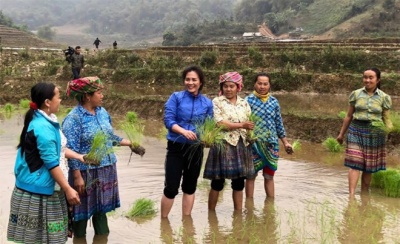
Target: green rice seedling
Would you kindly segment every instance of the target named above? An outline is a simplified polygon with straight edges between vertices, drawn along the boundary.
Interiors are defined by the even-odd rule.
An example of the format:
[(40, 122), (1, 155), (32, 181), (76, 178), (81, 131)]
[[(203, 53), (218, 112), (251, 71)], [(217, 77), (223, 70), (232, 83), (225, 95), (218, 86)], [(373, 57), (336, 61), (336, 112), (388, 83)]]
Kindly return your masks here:
[(381, 130), (385, 132), (387, 134), (391, 132), (391, 129), (387, 127), (386, 126), (383, 121), (375, 121), (371, 122), (371, 125), (376, 129)]
[(386, 196), (391, 197), (397, 198), (400, 197), (400, 174), (399, 172), (396, 174), (387, 175), (384, 179), (385, 189), (384, 187), (385, 194)]
[(298, 139), (296, 140), (292, 143), (293, 152), (294, 151), (299, 151), (301, 148), (301, 143)]
[(6, 103), (4, 106), (4, 110), (6, 114), (8, 113), (12, 113), (14, 110), (14, 106), (10, 103)]
[(198, 143), (194, 143), (197, 144), (201, 145), (205, 147), (217, 146), (218, 148), (223, 147), (224, 144), (223, 139), (223, 132), (222, 134), (223, 126), (222, 126), (217, 125), (217, 124), (213, 118), (207, 117), (203, 122), (197, 121), (199, 122), (195, 122), (195, 125), (196, 131), (198, 135)]
[(392, 132), (396, 133), (400, 133), (400, 114), (396, 112), (394, 112), (390, 114), (391, 122), (392, 120), (393, 127), (391, 131)]
[(345, 118), (347, 113), (345, 111), (341, 111), (338, 113), (338, 117), (342, 119), (344, 119)]
[(112, 148), (108, 148), (107, 145), (108, 136), (103, 132), (102, 131), (98, 131), (95, 135), (93, 139), (91, 148), (89, 152), (89, 153), (84, 156), (85, 162), (86, 163), (90, 165), (100, 165), (100, 163), (104, 157), (112, 152)]
[(247, 130), (247, 138), (246, 138), (251, 144), (255, 142), (260, 134), (262, 134), (262, 129), (258, 127), (259, 125), (258, 120), (259, 122), (261, 118), (254, 113), (251, 113), (249, 117), (249, 121), (253, 122), (255, 125), (253, 130)]
[(142, 217), (146, 217), (155, 215), (157, 211), (155, 208), (155, 204), (152, 200), (144, 198), (141, 198), (136, 200), (130, 210), (128, 211), (127, 216), (129, 218)]
[(136, 112), (130, 111), (128, 111), (125, 116), (127, 122), (134, 124), (138, 122), (139, 122), (139, 118)]
[[(142, 123), (136, 122), (135, 124), (128, 122), (124, 122), (126, 123), (122, 123), (121, 127), (122, 129), (125, 133), (127, 137), (131, 142), (131, 148), (132, 152), (134, 152), (142, 157), (145, 153), (145, 149), (141, 146), (143, 138), (144, 127)], [(130, 160), (130, 158), (128, 163), (129, 165)]]
[(338, 143), (336, 139), (332, 137), (328, 137), (322, 144), (331, 152), (337, 153), (338, 152), (342, 152), (344, 149), (344, 147)]
[(372, 174), (372, 177), (371, 186), (377, 188), (384, 189), (385, 195), (389, 197), (400, 197), (400, 171), (395, 169), (388, 169), (384, 171), (380, 171), (376, 173)]
[(166, 137), (168, 133), (168, 132), (167, 128), (163, 126), (162, 128), (161, 126), (161, 128), (158, 134), (157, 133), (157, 138), (161, 140), (167, 139), (166, 138)]
[(19, 108), (28, 109), (30, 105), (30, 100), (26, 99), (21, 99), (19, 102)]

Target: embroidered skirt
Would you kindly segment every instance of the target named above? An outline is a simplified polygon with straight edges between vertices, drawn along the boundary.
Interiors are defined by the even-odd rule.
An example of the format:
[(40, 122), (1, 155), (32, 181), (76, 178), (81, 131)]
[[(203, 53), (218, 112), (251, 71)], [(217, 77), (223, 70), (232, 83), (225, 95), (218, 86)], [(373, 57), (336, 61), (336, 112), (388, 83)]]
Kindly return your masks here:
[(386, 169), (386, 154), (385, 141), (386, 137), (384, 131), (372, 126), (369, 122), (357, 121), (353, 120), (350, 125), (348, 130), (346, 150), (345, 157), (345, 161), (344, 165), (350, 168), (366, 172), (371, 173)]
[(257, 172), (265, 167), (268, 167), (271, 171), (275, 171), (277, 170), (279, 155), (279, 144), (271, 144), (267, 142), (263, 142), (257, 141), (252, 145), (253, 161), (256, 173)]
[(242, 177), (247, 177), (255, 174), (254, 165), (252, 159), (251, 146), (245, 146), (242, 139), (240, 139), (237, 146), (233, 146), (226, 142), (222, 148), (212, 147), (210, 149), (206, 163), (204, 173), (204, 178), (209, 179), (236, 179)]
[(7, 240), (19, 243), (53, 243), (55, 244), (67, 242), (68, 226), (67, 202), (63, 191), (55, 191), (52, 196), (48, 196), (36, 194), (24, 191), (18, 188), (14, 188), (11, 199), (11, 207), (7, 233)]
[[(120, 206), (120, 200), (118, 187), (116, 163), (113, 165), (86, 170), (82, 170), (81, 173), (83, 179), (85, 183), (86, 191), (85, 195), (80, 195), (81, 204), (73, 207), (73, 221), (78, 221), (86, 219), (90, 219), (91, 216), (97, 213), (106, 213), (114, 210)], [(71, 171), (68, 179), (71, 186), (73, 186), (73, 176)]]

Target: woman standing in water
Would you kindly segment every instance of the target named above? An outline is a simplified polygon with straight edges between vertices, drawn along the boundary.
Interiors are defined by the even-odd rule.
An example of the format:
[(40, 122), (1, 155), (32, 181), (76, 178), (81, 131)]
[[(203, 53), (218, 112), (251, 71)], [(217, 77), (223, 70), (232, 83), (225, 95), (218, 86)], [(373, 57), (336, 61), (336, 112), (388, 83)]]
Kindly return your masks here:
[(59, 89), (53, 83), (39, 83), (31, 88), (31, 96), (30, 109), (25, 113), (24, 126), (21, 133), (14, 170), (16, 181), (11, 200), (11, 206), (7, 234), (7, 240), (19, 243), (63, 243), (67, 242), (68, 226), (68, 219), (67, 200), (70, 205), (80, 204), (80, 199), (78, 194), (68, 183), (63, 171), (68, 169), (64, 157), (73, 158), (83, 162), (83, 155), (76, 153), (65, 147), (66, 141), (62, 133), (56, 116), (61, 102)]
[(255, 124), (249, 120), (251, 110), (247, 101), (240, 97), (238, 93), (243, 88), (242, 77), (238, 72), (229, 72), (220, 76), (219, 82), (221, 95), (213, 99), (214, 111), (214, 118), (218, 125), (224, 127), (223, 136), (223, 148), (214, 145), (210, 149), (205, 168), (204, 174), (204, 178), (211, 180), (211, 189), (209, 193), (208, 204), (209, 210), (215, 210), (220, 191), (224, 188), (225, 179), (231, 179), (232, 196), (235, 210), (241, 210), (243, 203), (243, 190), (245, 186), (245, 178), (254, 175), (254, 166), (251, 157), (251, 148), (247, 139), (247, 130), (252, 130)]
[[(279, 153), (279, 138), (285, 147), (285, 151), (289, 154), (293, 153), (292, 145), (286, 140), (286, 134), (282, 119), (278, 100), (270, 94), (271, 86), (271, 77), (266, 73), (258, 73), (255, 78), (254, 91), (246, 98), (251, 108), (252, 112), (257, 118), (254, 134), (257, 138), (257, 141), (252, 145), (253, 153), (253, 160), (256, 172), (259, 170), (263, 170), (264, 183), (264, 187), (267, 197), (275, 197), (274, 179), (274, 175), (278, 165)], [(254, 184), (257, 173), (252, 176), (247, 178), (246, 183), (246, 197), (252, 198), (254, 194)]]
[(167, 147), (167, 153), (165, 163), (165, 178), (163, 195), (161, 201), (161, 217), (166, 219), (173, 205), (175, 196), (177, 195), (181, 180), (182, 178), (182, 189), (183, 193), (182, 202), (182, 215), (191, 215), (194, 202), (198, 176), (199, 176), (203, 157), (203, 147), (191, 147), (198, 138), (195, 128), (195, 123), (202, 123), (208, 117), (213, 117), (213, 112), (212, 101), (200, 93), (205, 83), (203, 72), (198, 66), (189, 66), (183, 70), (182, 77), (186, 89), (184, 91), (174, 92), (169, 98), (165, 105), (164, 123), (168, 131), (167, 138), (168, 142)]
[(392, 124), (390, 120), (389, 114), (392, 104), (390, 96), (380, 90), (380, 78), (381, 72), (376, 68), (369, 68), (364, 71), (363, 76), (364, 87), (352, 92), (349, 97), (349, 108), (338, 136), (337, 141), (342, 144), (346, 131), (348, 130), (346, 145), (345, 161), (344, 165), (350, 168), (348, 173), (349, 189), (350, 195), (354, 195), (358, 180), (362, 171), (361, 182), (361, 191), (368, 191), (370, 185), (372, 174), (378, 171), (386, 169), (386, 153), (385, 142), (386, 136), (384, 131), (380, 128), (374, 126), (374, 124), (384, 123), (387, 128), (392, 128)]
[(81, 204), (73, 208), (73, 228), (74, 236), (78, 238), (85, 237), (87, 224), (88, 220), (93, 216), (92, 220), (95, 233), (95, 235), (105, 235), (109, 234), (108, 223), (106, 213), (114, 210), (120, 206), (116, 161), (116, 157), (112, 150), (113, 145), (127, 146), (131, 146), (131, 142), (114, 134), (112, 126), (111, 118), (107, 111), (101, 106), (103, 97), (102, 91), (104, 87), (102, 83), (98, 77), (86, 77), (73, 80), (68, 84), (67, 96), (77, 99), (79, 103), (66, 117), (63, 122), (62, 127), (64, 133), (67, 138), (68, 142), (67, 146), (75, 151), (86, 155), (92, 147), (93, 139), (98, 132), (104, 133), (107, 137), (107, 148), (108, 154), (101, 160), (100, 165), (86, 165), (74, 159), (69, 160), (69, 182), (78, 192), (81, 199)]

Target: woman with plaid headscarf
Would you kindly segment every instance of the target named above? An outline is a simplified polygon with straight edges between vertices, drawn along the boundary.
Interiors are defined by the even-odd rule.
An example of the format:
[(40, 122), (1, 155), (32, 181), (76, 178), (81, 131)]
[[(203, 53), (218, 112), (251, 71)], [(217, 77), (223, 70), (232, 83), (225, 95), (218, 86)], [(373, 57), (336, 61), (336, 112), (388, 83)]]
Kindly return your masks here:
[(69, 169), (69, 182), (78, 192), (81, 200), (81, 204), (73, 208), (73, 230), (75, 237), (85, 237), (87, 222), (92, 216), (93, 225), (96, 235), (107, 235), (109, 232), (106, 213), (114, 210), (120, 206), (120, 202), (117, 176), (116, 157), (112, 150), (113, 145), (127, 146), (131, 146), (131, 142), (118, 136), (113, 133), (111, 118), (107, 111), (101, 106), (103, 97), (102, 91), (104, 87), (102, 83), (98, 77), (86, 77), (73, 80), (68, 84), (67, 96), (76, 98), (79, 103), (66, 117), (63, 122), (62, 127), (63, 132), (67, 138), (68, 142), (67, 146), (73, 150), (86, 155), (90, 151), (95, 135), (99, 132), (104, 133), (107, 137), (107, 143), (108, 153), (101, 161), (99, 165), (87, 165), (72, 159), (68, 161)]
[(232, 196), (235, 210), (242, 210), (243, 190), (245, 186), (245, 178), (254, 174), (254, 166), (251, 157), (251, 148), (246, 133), (254, 128), (254, 123), (249, 120), (251, 110), (247, 101), (240, 97), (237, 93), (243, 88), (242, 76), (236, 72), (229, 72), (220, 76), (219, 82), (220, 86), (220, 96), (213, 98), (214, 118), (218, 125), (224, 127), (223, 134), (223, 146), (211, 146), (204, 171), (204, 178), (211, 180), (211, 189), (209, 193), (208, 204), (209, 210), (215, 210), (219, 195), (224, 186), (225, 179), (231, 179)]

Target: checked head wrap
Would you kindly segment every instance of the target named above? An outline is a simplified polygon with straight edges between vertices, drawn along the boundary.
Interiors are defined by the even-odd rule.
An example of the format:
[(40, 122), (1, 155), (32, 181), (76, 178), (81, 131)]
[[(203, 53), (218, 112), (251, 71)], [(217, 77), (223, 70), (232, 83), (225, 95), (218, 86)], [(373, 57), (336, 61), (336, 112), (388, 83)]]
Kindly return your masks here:
[(243, 80), (241, 75), (237, 72), (228, 72), (220, 76), (219, 81), (219, 83), (220, 85), (227, 81), (232, 82), (236, 84), (238, 88), (238, 93), (243, 87)]
[(93, 76), (95, 77), (88, 77), (80, 78), (73, 80), (68, 83), (67, 92), (67, 96), (70, 97), (76, 98), (81, 103), (85, 93), (88, 94), (95, 92), (104, 88), (104, 86), (101, 81), (97, 76)]

